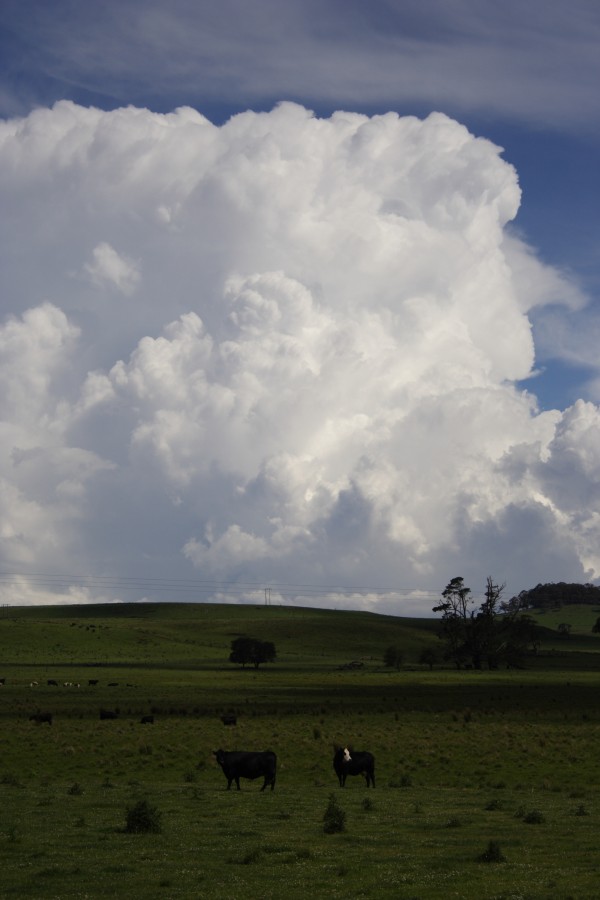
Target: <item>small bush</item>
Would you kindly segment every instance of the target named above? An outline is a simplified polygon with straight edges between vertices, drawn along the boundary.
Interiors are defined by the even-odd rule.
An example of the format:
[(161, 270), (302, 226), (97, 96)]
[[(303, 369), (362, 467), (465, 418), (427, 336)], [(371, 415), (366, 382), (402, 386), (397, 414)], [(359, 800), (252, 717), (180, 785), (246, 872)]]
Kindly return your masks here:
[(586, 808), (583, 804), (581, 804), (575, 809), (574, 814), (576, 816), (585, 816), (589, 815), (589, 813)]
[(329, 801), (323, 817), (323, 831), (328, 834), (343, 832), (345, 831), (345, 827), (346, 813), (340, 806), (334, 794), (330, 794)]
[(84, 792), (82, 786), (78, 782), (74, 782), (68, 790), (68, 794), (72, 796), (81, 796)]
[(6, 773), (0, 780), (0, 784), (19, 788), (23, 787), (22, 783), (19, 780), (15, 775), (11, 773)]
[(162, 815), (157, 808), (152, 806), (145, 800), (141, 800), (133, 806), (128, 808), (126, 814), (126, 825), (125, 829), (126, 833), (160, 833), (162, 829), (161, 821)]
[(545, 818), (542, 812), (538, 809), (534, 809), (524, 815), (523, 821), (528, 824), (542, 824), (545, 822)]
[(373, 809), (374, 805), (372, 800), (368, 797), (367, 797), (362, 800), (361, 806), (364, 811), (369, 811)]
[(490, 840), (487, 849), (477, 858), (479, 862), (494, 863), (498, 863), (505, 862), (505, 858), (497, 841)]

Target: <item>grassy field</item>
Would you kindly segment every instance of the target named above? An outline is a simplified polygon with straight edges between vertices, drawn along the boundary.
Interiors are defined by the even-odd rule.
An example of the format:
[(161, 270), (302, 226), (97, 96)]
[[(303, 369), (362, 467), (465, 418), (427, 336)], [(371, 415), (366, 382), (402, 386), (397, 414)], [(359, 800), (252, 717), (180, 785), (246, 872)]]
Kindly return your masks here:
[[(438, 645), (436, 620), (410, 620), (362, 613), (273, 607), (151, 604), (4, 610), (0, 623), (0, 743), (0, 842), (2, 857), (1, 898), (222, 898), (341, 897), (490, 900), (598, 898), (600, 783), (598, 774), (600, 638), (590, 632), (598, 611), (566, 610), (559, 620), (573, 623), (571, 638), (561, 639), (545, 613), (546, 633), (537, 658), (526, 669), (482, 672), (422, 668), (417, 663), (422, 647)], [(260, 793), (260, 782), (242, 782), (242, 792), (230, 791), (211, 751), (218, 749), (273, 749), (279, 758), (276, 790)], [(376, 789), (366, 790), (363, 778), (353, 778), (340, 790), (332, 768), (333, 745), (346, 743), (372, 751), (376, 759)], [(278, 660), (257, 670), (228, 664), (229, 643), (241, 633), (275, 642)], [(126, 813), (144, 800), (158, 833), (128, 833)], [(327, 834), (323, 818), (331, 801), (345, 814), (345, 830)], [(383, 667), (383, 650), (392, 644), (402, 647), (406, 665), (399, 672)], [(52, 712), (52, 725), (34, 723), (30, 715)], [(221, 714), (235, 712), (237, 726), (223, 726)], [(100, 721), (100, 708), (119, 712), (115, 720)], [(155, 724), (141, 725), (140, 718), (153, 713)], [(354, 659), (364, 664), (356, 670), (344, 667)]]

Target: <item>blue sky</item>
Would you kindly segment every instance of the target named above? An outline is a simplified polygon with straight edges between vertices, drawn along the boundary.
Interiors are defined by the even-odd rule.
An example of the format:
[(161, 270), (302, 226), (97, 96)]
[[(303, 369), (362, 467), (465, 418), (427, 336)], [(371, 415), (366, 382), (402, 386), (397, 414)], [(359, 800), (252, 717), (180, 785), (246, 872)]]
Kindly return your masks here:
[[(37, 569), (105, 574), (119, 584), (148, 570), (150, 577), (211, 577), (223, 583), (346, 585), (339, 603), (397, 610), (398, 598), (378, 589), (349, 598), (352, 586), (401, 584), (407, 611), (422, 610), (424, 597), (460, 572), (482, 588), (489, 573), (514, 592), (542, 580), (596, 580), (600, 575), (595, 546), (598, 483), (600, 290), (600, 8), (594, 0), (505, 0), (321, 0), (196, 2), (3, 0), (0, 10), (0, 118), (6, 122), (0, 161), (5, 207), (5, 283), (0, 299), (8, 372), (15, 372), (13, 347), (22, 347), (23, 383), (44, 387), (28, 420), (47, 412), (49, 425), (43, 434), (15, 409), (5, 411), (10, 446), (3, 475), (11, 489), (1, 566), (22, 578), (23, 602), (41, 602), (26, 575)], [(371, 342), (391, 340), (388, 365), (395, 366), (420, 297), (419, 322), (429, 321), (429, 303), (441, 311), (447, 293), (458, 300), (444, 328), (465, 350), (461, 363), (409, 390), (406, 372), (394, 372), (399, 388), (374, 411), (380, 387), (350, 405), (340, 385), (353, 389), (354, 358), (369, 359)], [(340, 388), (317, 381), (327, 415), (318, 423), (308, 406), (273, 442), (267, 437), (287, 416), (267, 403), (268, 392), (289, 383), (290, 396), (310, 388), (291, 370), (270, 372), (261, 401), (224, 361), (232, 345), (258, 385), (264, 369), (261, 355), (291, 345), (311, 373), (327, 371), (328, 351), (308, 338), (319, 332), (335, 335)], [(189, 463), (184, 424), (206, 427), (193, 398), (178, 393), (174, 351), (183, 355), (194, 335), (187, 376), (207, 380), (213, 412), (226, 394), (264, 420), (260, 438), (246, 436), (248, 453), (240, 460), (228, 449), (240, 429), (215, 418), (210, 475)], [(424, 259), (401, 328), (382, 337), (401, 300), (391, 298), (397, 270), (374, 238), (392, 242), (384, 212), (411, 209), (415, 228), (441, 255), (437, 280), (428, 278)], [(403, 497), (403, 477), (416, 463), (402, 447), (417, 433), (428, 446), (443, 440), (458, 453), (442, 484), (450, 486), (446, 505), (437, 510), (424, 486), (421, 505), (408, 502), (404, 518), (386, 508), (385, 496)], [(456, 378), (456, 390), (473, 387), (465, 408), (488, 410), (500, 399), (494, 422), (506, 421), (506, 438), (483, 439), (488, 412), (473, 427), (473, 469), (466, 478), (457, 449), (463, 439), (443, 423), (460, 404), (439, 386)], [(489, 216), (480, 222), (491, 256), (454, 264), (451, 248), (478, 242), (457, 211), (473, 198), (505, 217), (503, 245)], [(395, 167), (369, 174), (382, 147), (411, 164), (414, 182), (400, 200), (386, 197)], [(363, 224), (355, 283), (332, 270), (357, 236), (341, 234), (353, 216)], [(356, 147), (366, 116), (384, 136), (368, 138), (369, 154), (344, 184), (337, 177)], [(314, 196), (287, 194), (274, 159), (288, 158)], [(113, 532), (103, 498), (118, 496), (124, 482), (141, 514), (124, 509)], [(451, 219), (444, 224), (429, 189), (428, 159), (436, 160)], [(311, 272), (310, 244), (294, 247), (308, 220), (329, 246)], [(41, 599), (115, 598), (75, 580)], [(435, 348), (434, 329), (411, 363), (414, 372), (433, 373)], [(168, 257), (145, 222), (150, 198), (170, 240)], [(358, 337), (347, 330), (372, 304), (368, 284), (376, 285), (382, 303)], [(169, 392), (159, 398), (148, 386), (160, 355)], [(249, 195), (258, 206), (255, 243), (243, 229)], [(200, 138), (201, 120), (173, 111), (190, 106), (220, 129)], [(161, 142), (168, 125), (181, 136), (161, 163)], [(52, 522), (66, 534), (58, 550), (41, 535)], [(45, 371), (37, 368), (51, 333), (57, 348)], [(489, 264), (491, 300), (483, 321), (471, 293), (485, 306)], [(247, 186), (246, 158), (265, 176)], [(76, 484), (56, 473), (76, 459)], [(377, 221), (361, 217), (374, 203), (383, 213)], [(113, 210), (102, 204), (119, 182)], [(337, 206), (319, 218), (338, 189)], [(123, 534), (137, 536), (123, 555)], [(448, 539), (438, 532), (436, 520), (447, 522)], [(423, 123), (416, 138), (407, 116)], [(338, 234), (327, 230), (339, 209)], [(446, 463), (432, 456), (436, 477)], [(200, 234), (204, 251), (189, 250)], [(315, 119), (332, 124), (327, 137)], [(364, 117), (345, 121), (338, 111)], [(423, 485), (436, 481), (423, 469)]]

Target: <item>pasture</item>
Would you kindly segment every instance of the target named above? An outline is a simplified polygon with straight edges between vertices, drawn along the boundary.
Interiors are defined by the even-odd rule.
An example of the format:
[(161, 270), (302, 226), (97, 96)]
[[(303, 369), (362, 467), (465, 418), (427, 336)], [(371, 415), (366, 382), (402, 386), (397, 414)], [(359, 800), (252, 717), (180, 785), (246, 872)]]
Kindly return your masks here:
[[(5, 610), (0, 622), (0, 677), (7, 679), (0, 691), (0, 836), (3, 898), (223, 898), (340, 897), (490, 900), (593, 898), (598, 897), (600, 801), (598, 767), (600, 638), (589, 638), (586, 620), (570, 646), (549, 629), (537, 660), (523, 670), (480, 672), (422, 668), (416, 662), (422, 647), (436, 644), (436, 620), (411, 620), (360, 613), (270, 607), (154, 604)], [(242, 791), (230, 790), (212, 752), (218, 749), (273, 749), (278, 756), (277, 788), (260, 793), (260, 782), (242, 781)], [(332, 766), (333, 746), (347, 743), (375, 754), (376, 788), (367, 790), (362, 776), (350, 777), (342, 791)], [(227, 663), (231, 640), (244, 633), (276, 643), (278, 661), (255, 670)], [(156, 813), (157, 832), (129, 833), (126, 815), (142, 800)], [(332, 798), (345, 815), (345, 830), (328, 833), (323, 818)], [(392, 643), (404, 649), (405, 667), (398, 672), (382, 666), (383, 650)], [(52, 725), (30, 721), (32, 714), (52, 713)], [(117, 712), (116, 719), (100, 720), (100, 708)], [(221, 715), (235, 713), (237, 725), (223, 725)], [(155, 723), (142, 725), (141, 717), (152, 714)], [(345, 667), (357, 659), (361, 668)]]

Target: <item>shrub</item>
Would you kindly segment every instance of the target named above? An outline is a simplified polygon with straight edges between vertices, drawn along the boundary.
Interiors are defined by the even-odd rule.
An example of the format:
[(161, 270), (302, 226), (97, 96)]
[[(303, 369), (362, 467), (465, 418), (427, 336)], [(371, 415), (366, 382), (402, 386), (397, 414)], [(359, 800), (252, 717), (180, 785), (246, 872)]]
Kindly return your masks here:
[(140, 800), (133, 806), (128, 808), (126, 814), (126, 825), (125, 829), (126, 833), (160, 833), (162, 830), (161, 821), (162, 815), (157, 808), (152, 806), (145, 800)]
[(536, 808), (525, 814), (523, 821), (528, 824), (541, 824), (545, 822), (545, 818), (542, 812)]
[(330, 794), (329, 801), (323, 819), (324, 824), (323, 827), (324, 832), (328, 834), (336, 833), (345, 831), (345, 827), (346, 813), (340, 806), (334, 794)]
[(487, 848), (477, 859), (482, 862), (491, 863), (500, 863), (505, 861), (505, 858), (497, 841), (490, 840)]
[(74, 782), (68, 790), (68, 794), (74, 796), (81, 796), (84, 792), (82, 786), (78, 782)]

